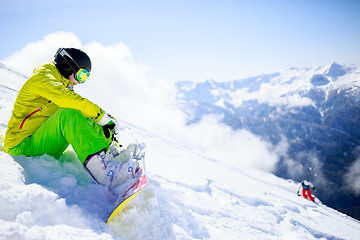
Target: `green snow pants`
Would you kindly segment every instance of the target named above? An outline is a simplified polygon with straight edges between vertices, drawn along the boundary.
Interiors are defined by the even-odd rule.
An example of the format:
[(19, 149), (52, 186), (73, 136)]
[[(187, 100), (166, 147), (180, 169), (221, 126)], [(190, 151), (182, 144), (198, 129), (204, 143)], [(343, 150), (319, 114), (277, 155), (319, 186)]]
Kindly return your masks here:
[(92, 120), (86, 118), (77, 110), (69, 108), (61, 108), (47, 120), (34, 132), (34, 134), (26, 138), (19, 144), (9, 151), (10, 155), (18, 156), (22, 155), (29, 156), (37, 156), (47, 154), (57, 158), (65, 151), (67, 147), (71, 144), (79, 159), (83, 164), (87, 157), (104, 149), (107, 150), (111, 141), (111, 136), (109, 139), (105, 137), (102, 127)]

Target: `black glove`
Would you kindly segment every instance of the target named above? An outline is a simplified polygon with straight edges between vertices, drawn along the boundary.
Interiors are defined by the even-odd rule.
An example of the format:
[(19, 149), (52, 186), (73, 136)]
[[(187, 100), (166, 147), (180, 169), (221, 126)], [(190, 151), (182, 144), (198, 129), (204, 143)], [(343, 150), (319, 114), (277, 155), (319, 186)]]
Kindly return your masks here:
[(119, 134), (121, 129), (120, 125), (118, 123), (115, 118), (110, 115), (111, 114), (104, 113), (103, 117), (97, 123), (102, 126), (106, 139), (111, 137), (113, 141), (118, 141)]
[(111, 123), (103, 126), (102, 127), (106, 138), (114, 137), (113, 136), (112, 132), (115, 127), (115, 123)]

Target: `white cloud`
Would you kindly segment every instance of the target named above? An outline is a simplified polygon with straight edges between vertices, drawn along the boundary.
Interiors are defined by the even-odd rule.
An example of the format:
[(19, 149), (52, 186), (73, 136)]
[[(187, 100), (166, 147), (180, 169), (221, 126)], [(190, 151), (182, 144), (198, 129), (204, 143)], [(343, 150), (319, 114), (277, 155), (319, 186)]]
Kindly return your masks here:
[(58, 32), (47, 35), (43, 39), (36, 42), (29, 43), (23, 48), (2, 61), (3, 63), (20, 71), (29, 77), (31, 75), (35, 67), (43, 63), (49, 62), (53, 57), (59, 47), (72, 47), (79, 48), (82, 46), (80, 41), (73, 33), (65, 32)]
[(284, 153), (280, 155), (285, 157), (284, 165), (286, 168), (287, 173), (291, 178), (296, 179), (302, 177), (307, 176), (308, 180), (312, 181), (317, 187), (322, 188), (326, 188), (328, 185), (328, 180), (324, 177), (323, 170), (323, 163), (319, 159), (315, 151), (303, 151), (296, 154), (295, 160), (290, 158), (288, 152), (284, 152)]
[(299, 94), (292, 94), (285, 97), (281, 98), (283, 104), (287, 106), (289, 108), (307, 106), (311, 105), (315, 105), (315, 103), (309, 98), (300, 96)]
[[(270, 82), (266, 83), (262, 83), (258, 90), (249, 92), (247, 88), (240, 88), (235, 91), (229, 93), (231, 97), (232, 101), (230, 101), (233, 105), (237, 107), (241, 105), (244, 101), (253, 100), (257, 100), (262, 103), (266, 103), (272, 106), (276, 106), (280, 105), (288, 108), (299, 107), (305, 106), (314, 105), (314, 103), (311, 99), (307, 97), (301, 96), (298, 92), (309, 87), (305, 84), (304, 86), (304, 80), (300, 76), (294, 79), (293, 80), (294, 74), (288, 77), (286, 73), (282, 73), (282, 78), (276, 77), (272, 78)], [(286, 77), (290, 78), (288, 79), (289, 83), (285, 84), (283, 83)]]
[(344, 176), (344, 178), (347, 188), (352, 191), (357, 195), (360, 195), (360, 158), (357, 159), (357, 160), (353, 162), (349, 168), (347, 173)]
[(208, 156), (215, 159), (220, 160), (232, 166), (239, 168), (254, 168), (269, 171), (273, 170), (278, 160), (278, 156), (274, 148), (271, 144), (260, 139), (260, 138), (245, 130), (233, 130), (228, 126), (224, 125), (221, 120), (222, 116), (205, 116), (199, 123), (188, 126), (183, 133), (188, 134), (188, 141), (191, 145), (196, 147)]
[(303, 176), (304, 172), (303, 166), (294, 160), (290, 158), (289, 158), (285, 160), (284, 163), (287, 169), (286, 169), (288, 174), (293, 178), (297, 178), (298, 177)]
[(297, 92), (291, 93), (291, 90), (295, 84), (289, 85), (283, 85), (277, 84), (270, 83), (266, 84), (262, 84), (258, 92), (253, 93), (256, 100), (256, 98), (260, 99), (260, 102), (264, 102), (269, 104), (271, 106), (283, 105), (289, 108), (300, 106), (305, 106), (312, 105), (313, 101), (309, 98), (300, 96)]

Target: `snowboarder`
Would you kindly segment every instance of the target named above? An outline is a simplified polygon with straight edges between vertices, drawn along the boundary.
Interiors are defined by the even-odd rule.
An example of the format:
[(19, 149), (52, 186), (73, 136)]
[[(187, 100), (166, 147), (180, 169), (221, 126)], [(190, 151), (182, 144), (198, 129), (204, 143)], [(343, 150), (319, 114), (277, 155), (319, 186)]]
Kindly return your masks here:
[(300, 195), (300, 191), (302, 188), (302, 195), (305, 199), (309, 198), (310, 200), (314, 202), (315, 200), (314, 196), (311, 194), (311, 190), (312, 188), (315, 192), (316, 190), (314, 186), (311, 182), (307, 180), (303, 180), (299, 185), (298, 187), (297, 194), (298, 196), (302, 196)]
[[(80, 49), (70, 48), (59, 48), (54, 57), (54, 61), (39, 66), (33, 71), (33, 75), (25, 82), (19, 92), (13, 108), (11, 119), (9, 120), (4, 142), (4, 149), (11, 155), (18, 156), (22, 155), (29, 156), (37, 156), (45, 154), (58, 158), (65, 150), (71, 144), (78, 157), (90, 175), (100, 184), (112, 187), (124, 182), (136, 170), (136, 159), (122, 162), (110, 160), (109, 152), (119, 156), (120, 150), (113, 140), (117, 141), (119, 132), (121, 128), (116, 119), (92, 102), (73, 91), (75, 85), (84, 83), (88, 79), (92, 66), (89, 56)], [(137, 146), (133, 144), (121, 152), (122, 154), (134, 151)]]

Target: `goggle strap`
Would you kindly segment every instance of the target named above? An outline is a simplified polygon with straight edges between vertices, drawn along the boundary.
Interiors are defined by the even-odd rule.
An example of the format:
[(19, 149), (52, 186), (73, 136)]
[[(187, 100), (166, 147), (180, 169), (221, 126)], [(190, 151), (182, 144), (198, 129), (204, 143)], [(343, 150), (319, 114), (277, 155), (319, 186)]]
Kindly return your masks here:
[(80, 69), (80, 68), (74, 60), (63, 47), (59, 52), (59, 53), (65, 60), (75, 72), (75, 73), (79, 71)]

